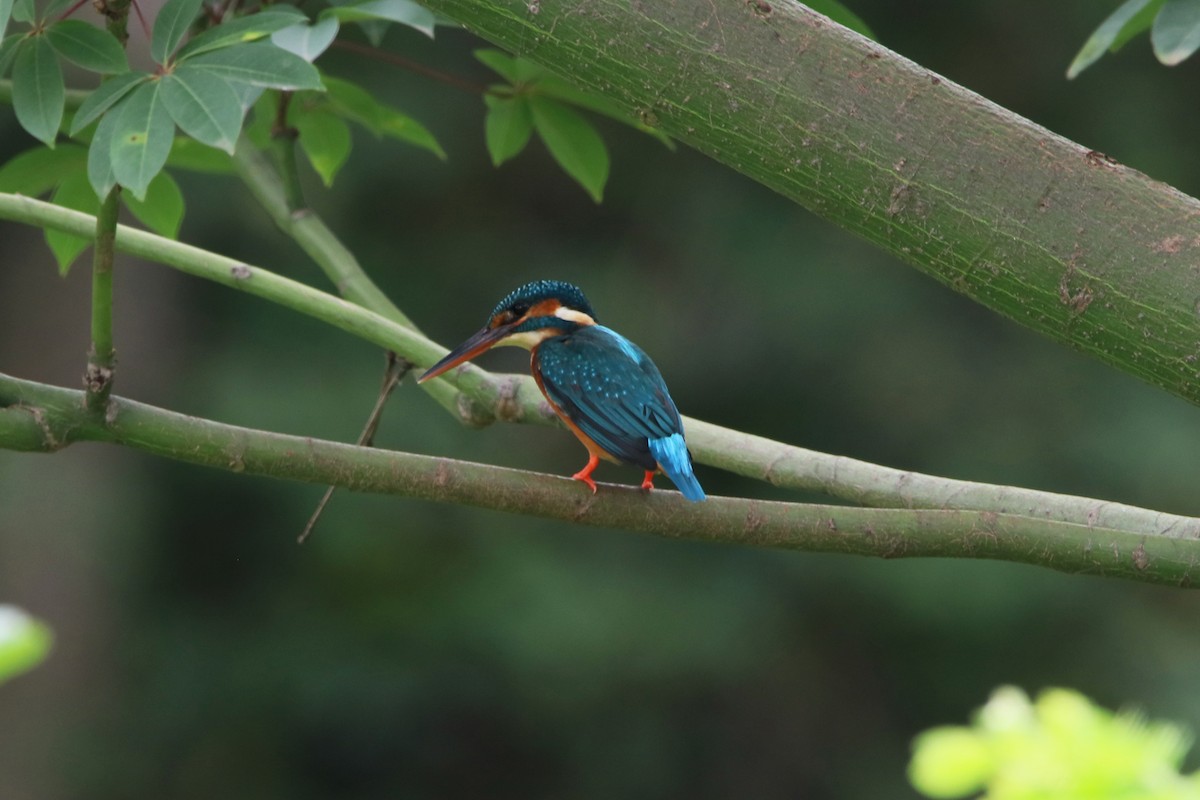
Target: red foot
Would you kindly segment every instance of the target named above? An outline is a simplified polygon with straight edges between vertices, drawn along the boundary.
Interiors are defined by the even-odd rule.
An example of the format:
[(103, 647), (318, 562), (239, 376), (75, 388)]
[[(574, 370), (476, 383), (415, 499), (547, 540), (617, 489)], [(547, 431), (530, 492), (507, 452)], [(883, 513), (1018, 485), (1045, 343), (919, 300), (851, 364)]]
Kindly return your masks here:
[(654, 482), (655, 471), (647, 470), (645, 473), (644, 479), (641, 485), (642, 489), (648, 492), (654, 489)]
[(591, 454), (587, 465), (581, 470), (572, 476), (573, 480), (578, 480), (583, 482), (590, 487), (593, 494), (596, 494), (597, 488), (595, 481), (590, 477), (592, 473), (598, 465), (599, 461), (599, 457)]

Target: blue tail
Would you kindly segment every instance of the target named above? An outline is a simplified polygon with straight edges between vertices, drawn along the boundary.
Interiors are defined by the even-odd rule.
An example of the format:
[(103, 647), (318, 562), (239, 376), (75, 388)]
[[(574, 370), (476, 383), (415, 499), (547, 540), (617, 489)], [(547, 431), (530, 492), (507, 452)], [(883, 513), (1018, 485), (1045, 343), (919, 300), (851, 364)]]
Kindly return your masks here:
[(706, 495), (693, 473), (691, 456), (681, 434), (674, 434), (668, 437), (649, 440), (648, 445), (651, 453), (663, 471), (677, 487), (686, 499), (693, 501), (702, 501), (706, 499)]

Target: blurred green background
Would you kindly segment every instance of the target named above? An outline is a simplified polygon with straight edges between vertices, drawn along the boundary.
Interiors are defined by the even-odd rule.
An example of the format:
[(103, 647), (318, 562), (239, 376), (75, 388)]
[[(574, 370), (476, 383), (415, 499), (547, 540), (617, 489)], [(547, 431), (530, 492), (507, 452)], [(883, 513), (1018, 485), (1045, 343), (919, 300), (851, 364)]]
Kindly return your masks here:
[[(293, 543), (322, 489), (186, 466), (113, 447), (80, 445), (48, 457), (0, 452), (0, 601), (19, 604), (55, 627), (57, 649), (42, 667), (0, 689), (0, 795), (9, 800), (50, 798), (902, 798), (916, 796), (903, 775), (912, 736), (933, 724), (964, 721), (998, 684), (1075, 687), (1108, 707), (1132, 706), (1200, 728), (1200, 595), (1006, 564), (965, 561), (890, 562), (669, 541), (413, 501), (338, 493), (309, 545)], [(560, 278), (582, 285), (602, 319), (653, 354), (684, 414), (780, 440), (910, 470), (1087, 495), (1185, 514), (1200, 514), (1200, 410), (1000, 319), (718, 164), (602, 122), (614, 164), (604, 204), (596, 207), (538, 145), (497, 171), (483, 149), (481, 99), (396, 68), (337, 51), (322, 63), (331, 74), (358, 80), (429, 125), (450, 155), (444, 164), (422, 151), (358, 136), (354, 156), (330, 192), (309, 175), (310, 198), (386, 291), (429, 335), (450, 346), (480, 325), (498, 298), (529, 278)], [(1009, 108), (1194, 195), (1200, 194), (1198, 62), (1169, 70), (1154, 63), (1144, 36), (1068, 84), (1063, 72), (1081, 43), (1117, 2), (852, 0), (885, 45)], [(352, 441), (373, 403), (383, 359), (373, 347), (301, 316), (166, 269), (121, 258), (117, 286), (118, 393), (231, 424)], [(36, 229), (0, 225), (0, 372), (78, 387), (88, 341), (88, 270), (60, 279)], [(465, 431), (408, 382), (386, 412), (380, 446), (569, 474), (583, 465), (584, 450), (563, 430), (511, 426)], [(237, 180), (177, 173), (189, 202), (182, 239), (326, 288), (324, 277), (270, 222)], [(448, 28), (434, 42), (394, 29), (385, 46), (450, 73), (486, 83), (494, 78), (469, 56), (480, 40)], [(777, 497), (769, 488), (700, 466), (698, 476), (710, 492)], [(33, 146), (7, 110), (0, 114), (0, 158)], [(510, 350), (483, 359), (486, 368), (524, 370), (527, 356)], [(637, 472), (604, 466), (601, 480), (637, 482)]]

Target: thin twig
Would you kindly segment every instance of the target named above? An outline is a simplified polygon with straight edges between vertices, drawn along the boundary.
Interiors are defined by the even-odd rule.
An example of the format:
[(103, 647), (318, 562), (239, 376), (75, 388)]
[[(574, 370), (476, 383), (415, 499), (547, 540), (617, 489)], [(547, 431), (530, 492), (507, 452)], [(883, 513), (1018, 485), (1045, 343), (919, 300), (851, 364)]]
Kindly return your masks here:
[(151, 29), (140, 7), (138, 0), (130, 0), (133, 9), (139, 21), (141, 27), (147, 40), (151, 39)]
[[(386, 354), (386, 361), (384, 375), (377, 401), (357, 442), (358, 446), (374, 447), (374, 438), (378, 428), (386, 402), (396, 387), (413, 367), (412, 363), (400, 357), (394, 352), (389, 350)], [(302, 532), (297, 539), (297, 543), (302, 545), (311, 534), (337, 487), (332, 485), (328, 487)]]
[(81, 7), (89, 2), (89, 0), (77, 0), (73, 4), (64, 11), (59, 17), (60, 21), (69, 17), (77, 11)]
[(481, 95), (490, 93), (490, 87), (440, 71), (400, 55), (356, 42), (336, 38), (332, 46), (369, 58), (403, 68), (468, 93)]
[(307, 208), (298, 172), (296, 156), (296, 142), (299, 136), (299, 131), (289, 124), (289, 111), (294, 92), (280, 91), (277, 98), (276, 113), (270, 132), (272, 148), (289, 215), (293, 217)]

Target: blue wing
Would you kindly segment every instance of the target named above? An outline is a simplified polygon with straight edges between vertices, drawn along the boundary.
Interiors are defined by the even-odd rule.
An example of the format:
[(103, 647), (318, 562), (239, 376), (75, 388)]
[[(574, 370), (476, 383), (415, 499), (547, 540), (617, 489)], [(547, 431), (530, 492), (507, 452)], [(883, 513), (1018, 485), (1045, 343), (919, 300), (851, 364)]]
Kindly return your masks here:
[(549, 399), (594, 442), (618, 460), (653, 471), (659, 463), (651, 451), (649, 442), (682, 434), (680, 418), (657, 367), (641, 349), (605, 326), (595, 325), (583, 328), (566, 337), (549, 339), (538, 345), (534, 362), (542, 386)]

